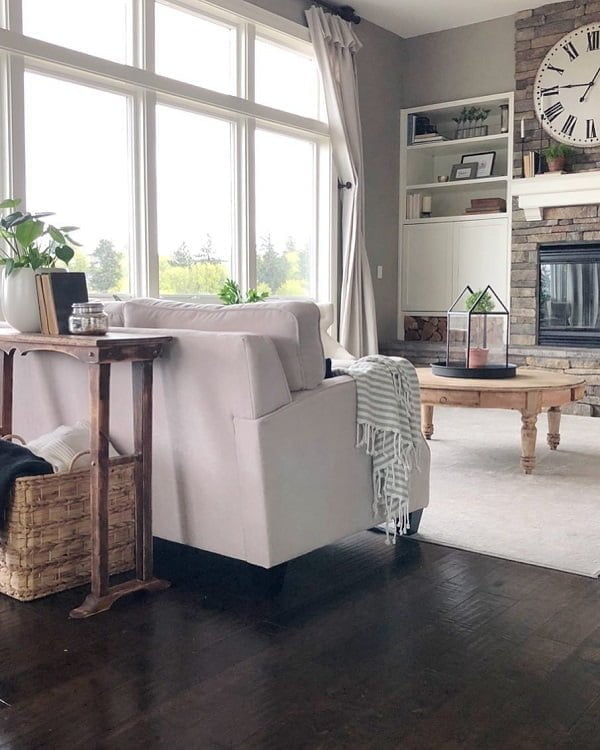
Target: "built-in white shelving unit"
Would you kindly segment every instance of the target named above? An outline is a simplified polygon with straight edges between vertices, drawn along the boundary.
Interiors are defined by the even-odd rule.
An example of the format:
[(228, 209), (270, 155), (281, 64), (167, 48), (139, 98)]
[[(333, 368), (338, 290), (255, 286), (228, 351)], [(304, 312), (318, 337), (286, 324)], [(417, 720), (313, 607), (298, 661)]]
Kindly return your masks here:
[[(404, 337), (404, 315), (443, 315), (467, 282), (475, 289), (491, 284), (508, 305), (510, 262), (511, 189), (513, 155), (514, 97), (512, 92), (407, 109), (401, 112), (399, 304), (399, 339)], [(450, 177), (453, 165), (460, 164), (463, 156), (495, 152), (494, 167), (490, 176), (467, 180), (438, 182), (439, 175)], [(469, 138), (457, 138), (457, 127), (454, 121), (463, 108), (485, 108), (490, 112), (485, 122), (489, 133)], [(426, 143), (409, 143), (412, 116), (425, 116), (445, 139)], [(473, 198), (503, 198), (506, 203), (506, 213), (465, 214)], [(407, 203), (412, 194), (430, 198), (431, 216), (407, 216)], [(501, 105), (507, 105), (507, 132), (501, 132)]]

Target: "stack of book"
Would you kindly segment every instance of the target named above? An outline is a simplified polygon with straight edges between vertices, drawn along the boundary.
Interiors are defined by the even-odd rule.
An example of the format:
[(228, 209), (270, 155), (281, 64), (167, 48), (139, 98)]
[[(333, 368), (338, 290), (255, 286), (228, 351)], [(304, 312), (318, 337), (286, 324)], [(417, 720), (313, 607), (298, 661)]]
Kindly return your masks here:
[(41, 332), (46, 335), (63, 335), (69, 333), (68, 319), (71, 314), (73, 303), (88, 302), (88, 294), (85, 273), (73, 272), (39, 271), (36, 275), (36, 283), (41, 326)]
[(502, 198), (476, 198), (471, 200), (471, 207), (465, 210), (465, 214), (470, 215), (475, 214), (501, 213), (506, 212), (506, 200)]
[(422, 195), (417, 193), (407, 195), (406, 219), (416, 219), (421, 218), (422, 206)]

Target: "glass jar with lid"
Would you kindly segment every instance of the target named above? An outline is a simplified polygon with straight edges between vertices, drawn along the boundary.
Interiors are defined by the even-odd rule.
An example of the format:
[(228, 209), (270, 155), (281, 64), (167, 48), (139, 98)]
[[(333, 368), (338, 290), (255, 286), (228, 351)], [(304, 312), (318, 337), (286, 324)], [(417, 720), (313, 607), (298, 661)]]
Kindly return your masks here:
[(107, 333), (109, 325), (108, 316), (101, 302), (87, 302), (85, 303), (74, 303), (72, 306), (72, 313), (69, 319), (69, 330), (71, 334), (78, 335), (103, 335)]

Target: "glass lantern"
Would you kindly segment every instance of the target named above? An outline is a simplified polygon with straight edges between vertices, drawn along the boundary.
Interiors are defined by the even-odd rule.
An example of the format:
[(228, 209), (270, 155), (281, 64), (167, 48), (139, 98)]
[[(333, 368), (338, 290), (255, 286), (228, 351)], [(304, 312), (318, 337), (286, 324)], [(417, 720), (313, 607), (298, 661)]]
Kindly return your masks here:
[(451, 377), (491, 378), (506, 378), (516, 376), (516, 367), (508, 363), (509, 313), (505, 305), (489, 284), (485, 289), (474, 292), (470, 286), (466, 287), (448, 311), (447, 336), (447, 361), (433, 366), (434, 373)]

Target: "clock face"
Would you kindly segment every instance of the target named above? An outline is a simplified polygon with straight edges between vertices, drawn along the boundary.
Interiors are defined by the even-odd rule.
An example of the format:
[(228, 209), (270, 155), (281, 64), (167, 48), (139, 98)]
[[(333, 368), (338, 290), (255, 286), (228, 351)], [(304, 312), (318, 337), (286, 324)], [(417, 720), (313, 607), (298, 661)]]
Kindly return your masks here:
[(535, 82), (534, 93), (536, 111), (545, 129), (554, 139), (573, 146), (584, 147), (600, 145), (600, 23), (594, 23), (579, 28), (568, 34), (552, 48), (540, 66)]

